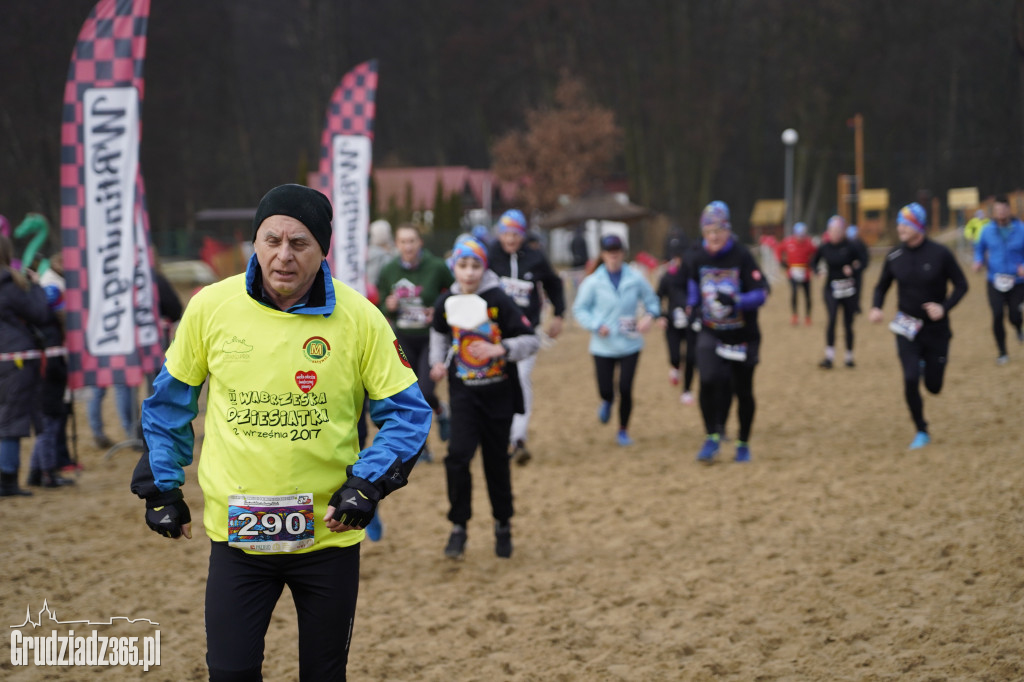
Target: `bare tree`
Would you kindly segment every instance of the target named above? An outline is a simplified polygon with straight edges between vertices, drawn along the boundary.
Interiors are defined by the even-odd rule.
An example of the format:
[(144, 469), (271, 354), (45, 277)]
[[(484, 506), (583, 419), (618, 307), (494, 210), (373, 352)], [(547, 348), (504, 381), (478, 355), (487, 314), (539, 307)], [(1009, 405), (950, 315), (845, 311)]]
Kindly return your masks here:
[(501, 137), (492, 148), (494, 172), (502, 179), (520, 182), (525, 209), (546, 211), (555, 207), (561, 195), (578, 196), (594, 183), (607, 177), (612, 162), (621, 145), (621, 131), (615, 122), (613, 112), (590, 102), (583, 82), (565, 73), (554, 94), (554, 106), (547, 109), (532, 110), (526, 113), (527, 127), (526, 131), (512, 131)]

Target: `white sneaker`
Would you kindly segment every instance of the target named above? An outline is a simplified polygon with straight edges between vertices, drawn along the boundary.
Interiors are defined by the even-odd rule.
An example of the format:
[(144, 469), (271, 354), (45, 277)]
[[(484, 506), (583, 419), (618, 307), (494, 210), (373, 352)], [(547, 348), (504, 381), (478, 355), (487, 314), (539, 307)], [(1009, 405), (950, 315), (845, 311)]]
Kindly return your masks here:
[(669, 383), (673, 386), (678, 386), (680, 379), (679, 370), (675, 368), (670, 368), (668, 373), (668, 377)]
[(691, 405), (694, 403), (694, 399), (693, 394), (689, 391), (685, 391), (687, 392), (682, 393), (680, 397), (680, 402), (685, 405)]

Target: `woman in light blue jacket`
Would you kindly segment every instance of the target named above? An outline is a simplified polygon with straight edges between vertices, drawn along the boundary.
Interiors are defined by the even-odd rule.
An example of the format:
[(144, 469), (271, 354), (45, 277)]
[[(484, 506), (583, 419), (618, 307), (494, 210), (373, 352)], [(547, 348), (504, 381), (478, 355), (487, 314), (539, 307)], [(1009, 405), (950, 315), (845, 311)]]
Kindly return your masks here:
[(580, 325), (592, 333), (588, 351), (594, 356), (599, 395), (602, 401), (598, 413), (601, 423), (609, 422), (614, 394), (614, 368), (619, 364), (619, 429), (617, 437), (619, 445), (627, 446), (633, 443), (628, 433), (628, 424), (632, 408), (632, 387), (640, 353), (644, 344), (643, 336), (660, 316), (659, 299), (645, 278), (625, 263), (625, 253), (621, 239), (614, 235), (607, 235), (601, 239), (601, 257), (603, 264), (582, 281), (573, 306), (573, 314)]

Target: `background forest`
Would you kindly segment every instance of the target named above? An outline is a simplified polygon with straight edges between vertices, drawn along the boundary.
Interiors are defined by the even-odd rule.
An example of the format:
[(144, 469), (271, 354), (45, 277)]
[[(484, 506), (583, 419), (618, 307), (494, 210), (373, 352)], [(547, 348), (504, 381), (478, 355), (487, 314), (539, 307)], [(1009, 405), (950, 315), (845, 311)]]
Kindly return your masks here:
[[(522, 0), (511, 4), (464, 0), (246, 0), (152, 0), (144, 94), (141, 160), (154, 232), (187, 228), (201, 209), (252, 206), (268, 187), (302, 179), (315, 166), (327, 99), (345, 72), (365, 59), (378, 58), (380, 77), (374, 151), (376, 167), (454, 165), (493, 168), (495, 144), (526, 130), (529, 117), (558, 107), (556, 93), (566, 78), (579, 85), (596, 112), (611, 112), (616, 131), (614, 153), (557, 191), (576, 195), (607, 179), (626, 186), (633, 201), (663, 212), (689, 230), (702, 205), (714, 197), (730, 202), (741, 232), (756, 198), (783, 197), (783, 128), (797, 129), (795, 218), (809, 221), (814, 232), (836, 208), (836, 176), (854, 171), (852, 115), (863, 114), (866, 186), (888, 188), (894, 205), (946, 195), (948, 187), (978, 186), (983, 197), (1020, 188), (1024, 161), (1024, 1), (882, 0), (792, 2), (784, 0)], [(0, 10), (6, 36), (0, 45), (0, 211), (16, 223), (30, 210), (57, 221), (59, 136), (64, 81), (77, 32), (95, 0), (5, 0)], [(540, 210), (552, 209), (551, 197), (531, 199)]]

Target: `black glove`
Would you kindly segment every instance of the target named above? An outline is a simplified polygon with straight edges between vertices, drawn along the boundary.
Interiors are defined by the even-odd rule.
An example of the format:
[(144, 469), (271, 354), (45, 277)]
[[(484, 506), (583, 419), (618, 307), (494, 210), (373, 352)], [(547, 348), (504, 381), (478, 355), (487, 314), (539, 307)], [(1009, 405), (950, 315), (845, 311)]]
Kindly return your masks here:
[(345, 525), (363, 529), (373, 519), (377, 505), (381, 497), (381, 491), (370, 482), (360, 477), (350, 476), (344, 484), (330, 498), (329, 505), (335, 508), (333, 518)]
[(146, 524), (154, 531), (169, 538), (179, 538), (182, 534), (182, 525), (191, 523), (190, 511), (179, 488), (145, 498), (147, 507), (145, 516)]

